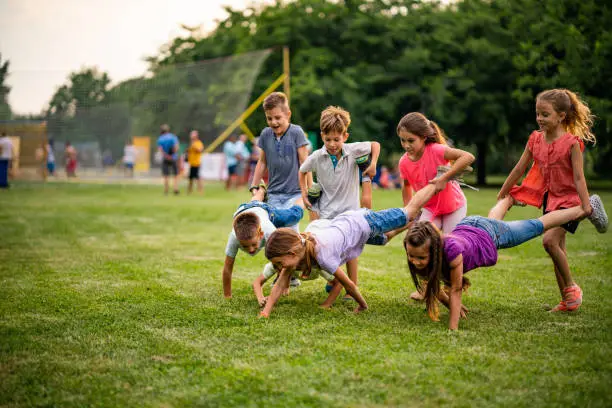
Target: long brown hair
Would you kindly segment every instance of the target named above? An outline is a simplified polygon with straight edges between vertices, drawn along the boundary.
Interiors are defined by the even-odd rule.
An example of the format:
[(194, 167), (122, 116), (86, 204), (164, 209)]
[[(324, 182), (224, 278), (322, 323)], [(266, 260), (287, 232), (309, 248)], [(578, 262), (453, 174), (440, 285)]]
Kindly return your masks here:
[(536, 101), (540, 100), (550, 102), (557, 113), (565, 113), (566, 115), (562, 123), (566, 131), (578, 137), (583, 141), (587, 141), (595, 144), (596, 138), (591, 129), (593, 122), (594, 116), (585, 102), (579, 98), (577, 94), (567, 89), (550, 89), (537, 94)]
[[(444, 238), (439, 230), (430, 221), (420, 221), (414, 223), (407, 233), (404, 239), (404, 246), (407, 256), (407, 261), (412, 279), (418, 291), (422, 292), (421, 278), (427, 281), (424, 293), (428, 315), (432, 320), (437, 321), (439, 320), (438, 298), (437, 297), (440, 290), (440, 282), (444, 283), (446, 286), (450, 286), (450, 269), (448, 261), (444, 254)], [(408, 245), (415, 247), (419, 247), (429, 243), (429, 263), (424, 271), (420, 271), (409, 261), (408, 252)], [(471, 285), (467, 278), (463, 277), (462, 289), (465, 290)]]
[(402, 117), (398, 124), (397, 129), (398, 136), (401, 130), (403, 130), (418, 136), (423, 139), (425, 139), (426, 144), (434, 143), (447, 144), (445, 134), (435, 122), (430, 120), (424, 115), (418, 112), (411, 112)]
[(302, 275), (306, 277), (310, 276), (313, 265), (318, 266), (316, 259), (316, 242), (312, 233), (298, 233), (294, 230), (289, 228), (279, 228), (271, 234), (266, 242), (265, 253), (267, 259), (270, 260), (273, 258), (289, 254), (295, 255), (301, 257), (300, 264), (303, 264)]

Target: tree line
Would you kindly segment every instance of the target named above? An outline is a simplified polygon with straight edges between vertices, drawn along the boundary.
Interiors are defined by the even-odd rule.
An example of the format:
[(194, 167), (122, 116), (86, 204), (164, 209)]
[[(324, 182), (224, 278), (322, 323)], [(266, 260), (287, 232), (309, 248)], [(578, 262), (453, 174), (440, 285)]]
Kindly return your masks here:
[[(351, 112), (353, 120), (350, 130), (352, 140), (378, 139), (383, 148), (382, 158), (401, 151), (395, 130), (398, 121), (408, 111), (421, 111), (440, 125), (456, 145), (473, 150), (477, 156), (478, 183), (485, 184), (487, 173), (505, 171), (517, 159), (535, 123), (535, 96), (544, 89), (563, 87), (580, 93), (596, 115), (595, 130), (598, 140), (596, 148), (587, 147), (587, 172), (602, 177), (611, 176), (612, 146), (608, 133), (612, 126), (612, 5), (597, 0), (468, 0), (449, 2), (410, 0), (299, 0), (288, 2), (278, 0), (275, 4), (252, 6), (241, 11), (226, 7), (228, 15), (213, 31), (203, 35), (193, 28), (185, 27), (186, 35), (174, 39), (148, 59), (153, 78), (168, 67), (275, 47), (288, 46), (291, 52), (291, 100), (292, 120), (309, 130), (317, 130), (320, 111), (329, 105), (340, 105)], [(111, 88), (104, 73), (86, 70), (72, 75), (71, 81), (93, 79), (104, 85), (104, 95), (92, 92), (76, 104), (94, 105), (110, 98), (115, 102), (136, 103), (144, 97), (142, 83), (152, 78), (136, 78)], [(282, 73), (282, 54), (279, 49), (266, 59), (252, 91), (251, 101)], [(75, 109), (75, 102), (66, 104), (66, 90), (60, 88), (52, 100), (46, 113), (51, 122)], [(266, 126), (263, 115), (254, 114), (248, 120), (249, 127), (258, 130)], [(150, 127), (157, 123), (154, 116), (141, 126)]]

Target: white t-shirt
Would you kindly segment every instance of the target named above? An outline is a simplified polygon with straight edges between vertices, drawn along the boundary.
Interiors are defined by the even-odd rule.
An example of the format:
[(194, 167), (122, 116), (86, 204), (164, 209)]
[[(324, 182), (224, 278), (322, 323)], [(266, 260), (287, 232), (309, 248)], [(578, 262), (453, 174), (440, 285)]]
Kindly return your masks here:
[(46, 145), (47, 155), (47, 163), (55, 163), (55, 159), (54, 152), (50, 144), (48, 144)]
[(12, 160), (13, 154), (13, 147), (10, 138), (7, 136), (3, 137), (0, 137), (0, 159), (8, 160)]
[(310, 155), (299, 168), (301, 173), (316, 172), (317, 180), (322, 190), (321, 198), (314, 208), (319, 214), (321, 218), (330, 219), (346, 211), (360, 209), (359, 170), (356, 162), (357, 158), (371, 153), (371, 142), (358, 142), (356, 143), (344, 143), (342, 150), (342, 156), (338, 161), (335, 168), (325, 147), (317, 150)]
[[(258, 253), (261, 249), (265, 247), (265, 244), (270, 235), (277, 229), (270, 220), (269, 217), (268, 212), (262, 208), (258, 207), (254, 207), (244, 211), (244, 213), (253, 213), (259, 218), (260, 226), (264, 234), (264, 237), (261, 242), (260, 246), (254, 254), (250, 254), (242, 249), (236, 236), (234, 229), (231, 230), (226, 247), (225, 254), (232, 258), (236, 257), (238, 250), (240, 250), (252, 256)], [(234, 218), (240, 210), (240, 206), (234, 215)]]
[(364, 216), (367, 212), (366, 208), (353, 211), (348, 211), (327, 222), (317, 221), (316, 229), (310, 229), (317, 243), (316, 250), (316, 259), (321, 268), (329, 273), (334, 274), (339, 267), (348, 261), (358, 257), (362, 252), (371, 232), (371, 229)]
[(135, 146), (133, 145), (126, 145), (124, 148), (124, 154), (123, 159), (124, 163), (132, 164), (135, 163), (137, 151)]

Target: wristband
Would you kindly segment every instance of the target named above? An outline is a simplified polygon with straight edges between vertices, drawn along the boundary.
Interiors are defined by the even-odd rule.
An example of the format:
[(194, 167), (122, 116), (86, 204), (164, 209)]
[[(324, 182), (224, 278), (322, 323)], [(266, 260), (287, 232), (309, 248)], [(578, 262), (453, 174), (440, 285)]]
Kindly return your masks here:
[(258, 185), (253, 185), (251, 186), (250, 186), (248, 191), (252, 193), (252, 192), (254, 189), (257, 190), (260, 188)]

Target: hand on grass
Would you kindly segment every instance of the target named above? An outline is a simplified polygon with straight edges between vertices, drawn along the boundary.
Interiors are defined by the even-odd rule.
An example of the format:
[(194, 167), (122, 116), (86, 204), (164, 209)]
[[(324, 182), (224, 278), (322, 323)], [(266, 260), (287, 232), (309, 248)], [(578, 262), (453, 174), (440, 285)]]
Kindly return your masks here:
[(265, 311), (260, 312), (258, 319), (263, 319), (261, 318), (265, 319), (269, 318), (269, 314), (264, 312)]
[(467, 316), (468, 310), (463, 304), (461, 305), (460, 318), (465, 319), (467, 319)]
[(263, 297), (262, 299), (258, 300), (259, 306), (261, 308), (265, 307), (267, 301), (267, 297)]

